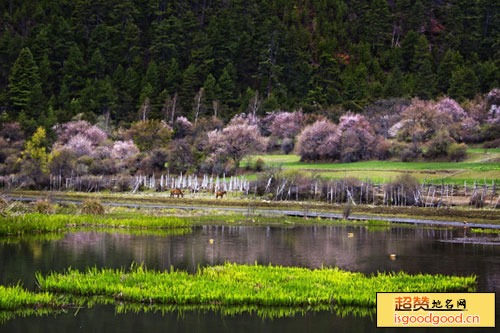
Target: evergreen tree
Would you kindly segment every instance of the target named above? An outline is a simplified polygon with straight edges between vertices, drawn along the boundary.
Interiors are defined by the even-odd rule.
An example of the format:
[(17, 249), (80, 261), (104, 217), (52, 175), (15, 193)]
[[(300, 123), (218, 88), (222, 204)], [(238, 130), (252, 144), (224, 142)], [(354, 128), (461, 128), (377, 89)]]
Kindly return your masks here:
[(479, 88), (478, 80), (476, 75), (473, 70), (470, 66), (464, 66), (454, 71), (451, 78), (450, 83), (450, 87), (448, 91), (449, 96), (454, 99), (461, 101), (466, 98), (471, 99), (478, 92)]
[(190, 64), (184, 72), (182, 79), (182, 84), (180, 88), (180, 92), (179, 95), (180, 99), (180, 103), (183, 109), (187, 111), (192, 109), (192, 103), (194, 96), (199, 88), (200, 84), (198, 76), (198, 69), (194, 64)]
[(435, 76), (432, 66), (430, 48), (427, 38), (422, 34), (419, 38), (415, 48), (414, 56), (411, 65), (411, 69), (415, 76), (415, 89), (414, 91), (415, 95), (423, 99), (429, 99), (434, 96)]
[(404, 92), (404, 89), (403, 84), (404, 80), (403, 75), (399, 67), (396, 67), (388, 76), (386, 84), (384, 88), (384, 96), (387, 97), (399, 97), (403, 96)]
[(88, 71), (91, 77), (96, 79), (103, 78), (105, 74), (106, 65), (105, 60), (102, 55), (99, 49), (96, 49), (92, 55), (92, 56), (89, 62)]
[(218, 93), (217, 90), (217, 85), (216, 80), (212, 74), (208, 74), (208, 75), (203, 85), (205, 98), (208, 105), (211, 105), (213, 100), (215, 100)]
[(23, 48), (20, 53), (13, 66), (12, 71), (9, 77), (9, 94), (8, 92), (10, 106), (9, 113), (10, 117), (14, 120), (17, 119), (20, 112), (23, 112), (25, 117), (32, 119), (37, 116), (37, 112), (43, 101), (43, 94), (41, 90), (41, 85), (38, 67), (35, 62), (32, 54), (28, 48)]
[(85, 64), (82, 53), (78, 45), (74, 44), (69, 51), (68, 58), (64, 61), (63, 74), (63, 84), (66, 86), (68, 93), (64, 100), (61, 100), (62, 103), (68, 103), (71, 99), (79, 96), (80, 91), (84, 88), (85, 84)]
[(454, 51), (450, 49), (445, 54), (442, 61), (440, 63), (437, 72), (437, 88), (438, 92), (446, 93), (448, 91), (450, 84), (450, 80), (453, 72), (463, 65), (463, 59), (458, 51)]

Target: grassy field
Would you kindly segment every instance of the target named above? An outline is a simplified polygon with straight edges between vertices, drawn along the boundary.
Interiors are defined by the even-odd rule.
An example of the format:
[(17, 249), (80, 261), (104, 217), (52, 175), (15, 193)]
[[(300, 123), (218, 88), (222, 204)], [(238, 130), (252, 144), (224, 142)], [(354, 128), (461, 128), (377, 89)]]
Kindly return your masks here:
[[(471, 185), (477, 180), (480, 184), (486, 180), (490, 185), (492, 181), (500, 184), (500, 162), (491, 162), (500, 158), (500, 149), (490, 149), (486, 155), (481, 148), (472, 148), (469, 153), (469, 158), (463, 162), (410, 162), (388, 161), (368, 161), (349, 163), (339, 163), (301, 162), (299, 155), (255, 155), (250, 157), (249, 161), (254, 161), (260, 157), (267, 166), (276, 167), (291, 170), (298, 170), (322, 175), (320, 176), (335, 178), (354, 177), (364, 179), (370, 179), (375, 182), (387, 182), (404, 173), (412, 174), (422, 181), (437, 183), (458, 184), (462, 185), (466, 182)], [(242, 168), (248, 164), (248, 160), (242, 163)]]

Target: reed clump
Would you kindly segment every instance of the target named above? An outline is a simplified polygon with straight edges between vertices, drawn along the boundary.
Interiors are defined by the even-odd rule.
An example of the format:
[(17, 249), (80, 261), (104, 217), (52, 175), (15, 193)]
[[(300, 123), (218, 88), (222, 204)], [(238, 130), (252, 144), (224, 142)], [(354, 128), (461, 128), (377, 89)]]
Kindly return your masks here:
[(34, 203), (33, 209), (36, 213), (45, 214), (52, 214), (55, 212), (54, 205), (48, 200), (39, 200)]
[(462, 277), (424, 274), (410, 275), (403, 272), (397, 273), (379, 273), (375, 275), (367, 275), (345, 271), (335, 268), (312, 269), (293, 267), (227, 264), (219, 266), (202, 268), (195, 274), (179, 271), (162, 272), (146, 269), (142, 266), (134, 267), (127, 271), (121, 270), (90, 268), (86, 271), (68, 269), (65, 273), (37, 274), (38, 283), (42, 291), (87, 296), (109, 296), (121, 301), (167, 304), (194, 305), (210, 304), (227, 305), (288, 306), (309, 306), (332, 305), (367, 307), (374, 307), (376, 303), (376, 292), (390, 291), (411, 292), (446, 292), (475, 290), (476, 276)]
[(105, 213), (105, 209), (99, 199), (95, 198), (89, 198), (91, 199), (86, 199), (82, 204), (81, 208), (81, 212), (82, 214), (93, 215), (101, 215)]

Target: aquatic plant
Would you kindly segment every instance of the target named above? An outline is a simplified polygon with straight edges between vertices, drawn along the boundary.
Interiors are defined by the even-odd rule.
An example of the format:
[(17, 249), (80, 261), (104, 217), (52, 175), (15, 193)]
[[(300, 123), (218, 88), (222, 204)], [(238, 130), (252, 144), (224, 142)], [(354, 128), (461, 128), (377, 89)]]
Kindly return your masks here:
[(6, 286), (0, 285), (0, 310), (14, 310), (24, 308), (58, 307), (62, 306), (63, 303), (59, 301), (48, 292), (42, 292), (36, 293), (27, 291), (19, 285), (11, 286)]
[(70, 215), (60, 214), (48, 215), (35, 213), (18, 216), (12, 216), (8, 217), (0, 216), (0, 236), (7, 236), (20, 235), (32, 233), (37, 233), (58, 232), (69, 228), (86, 227), (100, 227), (142, 229), (157, 229), (180, 228), (187, 228), (191, 226), (191, 222), (188, 218), (184, 218), (172, 216), (167, 216), (163, 217), (157, 216), (138, 215), (134, 217), (114, 217), (90, 215)]
[(167, 272), (149, 270), (141, 266), (134, 266), (129, 270), (120, 270), (90, 268), (83, 272), (69, 268), (65, 273), (35, 274), (41, 291), (87, 296), (106, 296), (113, 297), (117, 300), (144, 303), (191, 305), (213, 304), (229, 306), (236, 305), (277, 306), (313, 306), (328, 305), (374, 307), (376, 302), (376, 292), (448, 292), (474, 290), (476, 282), (476, 276), (464, 277), (422, 274), (412, 275), (403, 272), (395, 273), (381, 273), (370, 275), (345, 271), (335, 268), (312, 269), (293, 267), (250, 265), (242, 265), (226, 263), (225, 265), (201, 268), (195, 274), (174, 270)]
[(470, 231), (476, 233), (483, 233), (492, 234), (496, 234), (500, 235), (500, 230), (498, 229), (487, 229), (475, 228), (471, 228)]

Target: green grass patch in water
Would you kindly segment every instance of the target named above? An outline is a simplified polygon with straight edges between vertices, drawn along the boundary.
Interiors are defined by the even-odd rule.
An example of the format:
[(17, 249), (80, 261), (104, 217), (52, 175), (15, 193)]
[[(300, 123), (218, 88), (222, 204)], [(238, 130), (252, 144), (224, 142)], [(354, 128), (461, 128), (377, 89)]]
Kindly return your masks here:
[(199, 305), (217, 304), (226, 306), (241, 305), (272, 306), (309, 306), (332, 305), (367, 307), (375, 307), (376, 292), (450, 292), (475, 290), (476, 276), (463, 277), (421, 274), (410, 275), (403, 272), (397, 273), (381, 273), (370, 275), (345, 271), (335, 268), (310, 269), (293, 267), (228, 264), (202, 268), (194, 275), (183, 271), (162, 272), (134, 266), (129, 271), (121, 270), (90, 268), (83, 272), (69, 268), (65, 273), (36, 274), (41, 291), (86, 296), (107, 296), (119, 301), (156, 304)]
[(45, 233), (62, 231), (69, 228), (88, 227), (130, 228), (133, 229), (157, 229), (188, 228), (191, 226), (191, 222), (185, 218), (170, 216), (159, 217), (157, 216), (139, 215), (134, 218), (123, 218), (109, 217), (105, 215), (68, 215), (64, 214), (48, 215), (34, 213), (17, 216), (0, 217), (0, 236), (5, 236), (20, 235), (32, 233)]
[(496, 234), (500, 235), (500, 230), (498, 229), (489, 229), (475, 228), (471, 228), (470, 231), (474, 233), (481, 233), (492, 234)]

